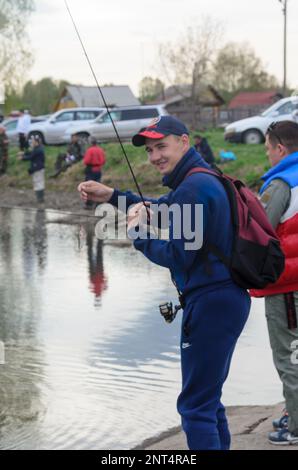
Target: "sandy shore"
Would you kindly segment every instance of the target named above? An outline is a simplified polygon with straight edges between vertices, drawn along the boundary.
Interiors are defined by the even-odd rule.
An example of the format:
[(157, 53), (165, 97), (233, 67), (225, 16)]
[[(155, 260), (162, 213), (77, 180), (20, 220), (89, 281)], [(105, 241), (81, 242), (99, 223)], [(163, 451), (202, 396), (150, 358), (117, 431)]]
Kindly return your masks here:
[[(228, 407), (227, 411), (232, 437), (232, 443), (231, 450), (298, 450), (298, 445), (276, 446), (269, 443), (267, 437), (268, 433), (272, 431), (272, 420), (280, 416), (283, 408), (285, 404), (278, 404), (274, 406), (254, 406)], [(135, 448), (139, 450), (188, 450), (186, 442), (185, 436), (181, 428), (175, 428), (157, 436), (144, 441), (141, 445)]]

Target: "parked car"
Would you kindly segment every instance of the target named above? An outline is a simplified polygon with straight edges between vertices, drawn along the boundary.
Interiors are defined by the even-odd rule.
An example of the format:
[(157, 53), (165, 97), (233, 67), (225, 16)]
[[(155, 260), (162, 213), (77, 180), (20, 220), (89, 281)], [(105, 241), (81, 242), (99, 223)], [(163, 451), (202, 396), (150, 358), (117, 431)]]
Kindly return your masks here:
[[(4, 120), (1, 124), (1, 125), (5, 127), (7, 136), (8, 136), (10, 143), (17, 144), (18, 142), (18, 134), (16, 130), (17, 128), (18, 118), (9, 118)], [(35, 124), (44, 121), (49, 116), (38, 116), (36, 117), (32, 117), (31, 119), (31, 123)]]
[(257, 144), (264, 142), (267, 129), (273, 121), (278, 121), (289, 120), (298, 122), (298, 96), (293, 97), (284, 98), (276, 102), (259, 116), (255, 116), (237, 121), (230, 124), (225, 128), (225, 140), (236, 143)]
[[(128, 140), (143, 127), (146, 127), (151, 122), (153, 118), (168, 114), (164, 106), (162, 105), (146, 105), (142, 106), (138, 106), (120, 107), (111, 109), (110, 113), (115, 123), (119, 135), (122, 140)], [(107, 142), (116, 141), (117, 137), (108, 112), (105, 110), (99, 117), (92, 122), (77, 124), (73, 124), (66, 132), (64, 138), (67, 142), (69, 142), (73, 133), (77, 133), (81, 138), (86, 140), (90, 137), (94, 137), (101, 142)]]
[(92, 122), (97, 117), (103, 113), (104, 108), (96, 107), (88, 107), (80, 108), (70, 108), (61, 110), (53, 114), (43, 122), (31, 124), (29, 135), (29, 140), (32, 136), (36, 136), (40, 137), (43, 143), (57, 145), (66, 143), (64, 139), (65, 131), (69, 128), (72, 123), (85, 123)]

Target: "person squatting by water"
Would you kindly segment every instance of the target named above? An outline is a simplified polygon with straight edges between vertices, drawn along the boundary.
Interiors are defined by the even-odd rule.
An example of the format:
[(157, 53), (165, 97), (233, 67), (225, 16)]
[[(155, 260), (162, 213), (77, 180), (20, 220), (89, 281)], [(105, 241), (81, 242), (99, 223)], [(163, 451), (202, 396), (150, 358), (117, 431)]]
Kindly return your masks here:
[(41, 204), (44, 203), (45, 181), (45, 154), (40, 138), (36, 136), (31, 140), (32, 150), (24, 153), (20, 152), (20, 160), (25, 161), (30, 161), (30, 166), (28, 172), (32, 177), (33, 184), (33, 188), (36, 196), (37, 202)]
[(66, 153), (59, 153), (56, 159), (55, 166), (55, 172), (49, 177), (54, 178), (59, 176), (63, 172), (64, 172), (74, 164), (82, 160), (84, 152), (82, 143), (80, 141), (78, 134), (74, 133), (71, 137), (71, 141), (67, 148)]
[[(234, 283), (228, 270), (223, 263), (206, 249), (207, 244), (215, 242), (225, 255), (230, 256), (232, 240), (232, 228), (229, 201), (223, 185), (213, 175), (198, 173), (186, 177), (190, 170), (197, 167), (211, 168), (190, 144), (188, 129), (181, 121), (171, 116), (163, 116), (133, 137), (133, 145), (138, 146), (145, 146), (149, 161), (163, 176), (163, 185), (171, 189), (168, 194), (157, 199), (145, 199), (156, 204), (177, 204), (182, 207), (186, 204), (190, 205), (194, 214), (195, 208), (198, 204), (203, 206), (203, 241), (200, 249), (186, 249), (182, 230), (180, 240), (173, 237), (171, 223), (169, 231), (169, 240), (152, 239), (142, 236), (134, 240), (134, 247), (143, 253), (150, 261), (169, 269), (173, 279), (184, 299), (184, 307), (180, 341), (182, 376), (182, 390), (178, 398), (177, 407), (187, 439), (189, 450), (225, 450), (230, 448), (231, 439), (224, 406), (221, 401), (223, 384), (227, 378), (234, 349), (249, 315), (251, 301), (248, 292)], [(128, 231), (143, 230), (141, 221), (143, 207), (140, 197), (130, 192), (122, 192), (99, 183), (88, 181), (80, 184), (78, 188), (84, 201), (91, 200), (99, 203), (108, 202), (118, 208), (118, 196), (126, 197), (127, 205), (138, 204), (128, 212)]]
[(251, 295), (257, 297), (265, 297), (265, 310), (274, 363), (283, 385), (283, 392), (285, 399), (286, 411), (282, 417), (273, 421), (275, 432), (269, 433), (269, 441), (275, 445), (298, 444), (298, 335), (297, 322), (298, 300), (298, 260), (297, 256), (298, 238), (298, 124), (290, 121), (284, 121), (271, 124), (268, 129), (265, 142), (268, 158), (272, 168), (262, 176), (263, 184), (260, 191), (262, 203), (272, 225), (277, 231), (286, 260), (286, 266), (285, 270), (277, 282), (269, 285), (264, 290), (251, 290)]
[(198, 134), (194, 136), (194, 146), (197, 151), (211, 167), (214, 167), (215, 163), (215, 158), (212, 150), (208, 142), (207, 138), (201, 136), (201, 135)]

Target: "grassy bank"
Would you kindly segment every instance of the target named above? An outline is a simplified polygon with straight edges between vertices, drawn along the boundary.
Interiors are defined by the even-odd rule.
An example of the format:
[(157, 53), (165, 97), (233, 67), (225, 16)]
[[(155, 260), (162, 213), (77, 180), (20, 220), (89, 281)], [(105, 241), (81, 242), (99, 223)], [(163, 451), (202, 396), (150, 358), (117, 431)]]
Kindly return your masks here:
[[(238, 177), (252, 187), (258, 187), (260, 183), (259, 178), (269, 167), (263, 145), (242, 145), (225, 143), (222, 130), (211, 130), (204, 133), (217, 157), (220, 150), (231, 150), (236, 154), (237, 160), (232, 162), (218, 165), (227, 173)], [(107, 156), (107, 162), (105, 166), (103, 182), (122, 189), (135, 189), (128, 167), (118, 144), (112, 143), (103, 145)], [(164, 189), (160, 183), (161, 177), (149, 164), (143, 148), (136, 148), (126, 142), (124, 146), (141, 188), (148, 194), (163, 193)], [(58, 153), (64, 151), (64, 147), (46, 147), (46, 169), (47, 189), (54, 191), (74, 191), (78, 183), (84, 179), (84, 167), (81, 162), (75, 165), (56, 179), (50, 179), (49, 176), (53, 173), (55, 160)], [(12, 188), (27, 189), (32, 187), (31, 179), (27, 172), (28, 163), (17, 160), (17, 149), (11, 147), (7, 175), (0, 179), (1, 188), (8, 186)]]

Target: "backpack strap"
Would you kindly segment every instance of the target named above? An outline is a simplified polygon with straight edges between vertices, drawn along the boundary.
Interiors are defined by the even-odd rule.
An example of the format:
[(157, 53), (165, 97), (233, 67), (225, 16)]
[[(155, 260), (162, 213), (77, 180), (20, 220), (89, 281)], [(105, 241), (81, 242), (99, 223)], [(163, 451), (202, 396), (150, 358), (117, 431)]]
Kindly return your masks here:
[(198, 173), (203, 173), (212, 175), (217, 177), (220, 179), (223, 174), (220, 169), (216, 167), (216, 169), (210, 169), (202, 167), (194, 167), (187, 173), (184, 179), (193, 174)]
[(213, 254), (229, 269), (230, 269), (231, 261), (231, 259), (225, 255), (224, 254), (216, 245), (210, 244), (206, 244), (206, 250), (207, 250)]
[[(184, 179), (193, 174), (198, 173), (203, 173), (212, 175), (218, 178), (225, 190), (229, 201), (230, 205), (231, 218), (233, 226), (237, 227), (238, 223), (236, 218), (235, 220), (235, 213), (237, 213), (237, 206), (236, 206), (232, 196), (232, 184), (220, 169), (216, 167), (216, 170), (209, 169), (202, 167), (194, 167), (187, 173)], [(243, 183), (238, 179), (235, 183), (243, 186)]]
[[(231, 261), (231, 259), (224, 254), (216, 245), (210, 243), (205, 245), (206, 252), (210, 252), (216, 256), (228, 269), (230, 269)], [(214, 169), (209, 169), (202, 167), (194, 167), (187, 173), (184, 179), (193, 174), (198, 173), (203, 173), (212, 175), (216, 177), (223, 183), (223, 177), (222, 179), (223, 172), (217, 167)], [(226, 191), (226, 188), (224, 184), (223, 184), (224, 187)]]

